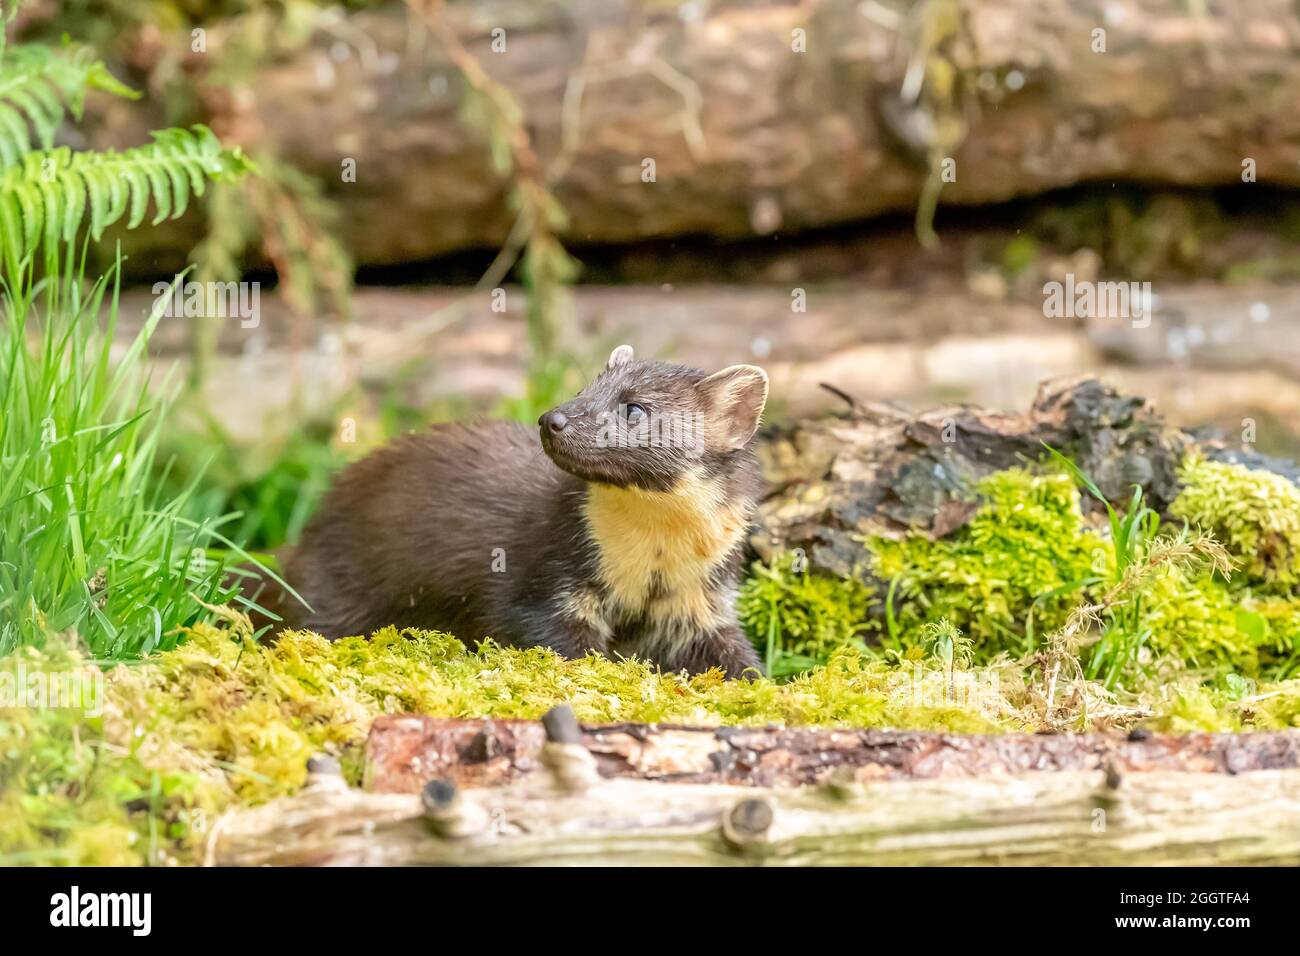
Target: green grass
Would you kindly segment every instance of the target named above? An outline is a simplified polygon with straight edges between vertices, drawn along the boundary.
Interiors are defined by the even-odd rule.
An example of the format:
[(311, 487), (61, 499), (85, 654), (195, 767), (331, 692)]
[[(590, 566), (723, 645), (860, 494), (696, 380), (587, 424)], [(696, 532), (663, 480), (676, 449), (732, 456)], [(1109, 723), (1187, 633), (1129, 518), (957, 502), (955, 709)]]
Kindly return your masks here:
[(155, 313), (119, 354), (114, 354), (118, 285), (115, 273), (90, 285), (50, 275), (41, 284), (4, 285), (0, 334), (0, 653), (25, 644), (42, 645), (50, 634), (77, 632), (95, 657), (116, 661), (175, 646), (183, 628), (209, 615), (202, 603), (225, 603), (232, 593), (222, 585), (225, 558), (233, 546), (220, 530), (234, 515), (195, 521), (186, 515), (194, 484), (168, 495), (155, 479), (160, 431), (172, 390), (147, 379), (147, 346), (160, 317)]
[[(1109, 583), (1113, 587), (1120, 587), (1127, 578), (1136, 573), (1151, 552), (1160, 528), (1160, 516), (1147, 505), (1142, 488), (1136, 484), (1124, 512), (1117, 511), (1093, 481), (1073, 461), (1050, 446), (1044, 445), (1057, 463), (1061, 466), (1104, 507), (1108, 522), (1111, 557), (1108, 582), (1105, 574), (1080, 581), (1080, 587)], [(1142, 618), (1143, 595), (1139, 589), (1124, 601), (1104, 610), (1105, 621), (1100, 638), (1090, 654), (1085, 672), (1089, 680), (1104, 677), (1106, 689), (1113, 689), (1121, 672), (1135, 663), (1153, 633)]]
[(331, 423), (320, 421), (295, 422), (293, 428), (255, 443), (239, 443), (211, 417), (198, 427), (168, 426), (161, 439), (171, 467), (160, 464), (158, 479), (169, 493), (185, 497), (184, 514), (197, 521), (208, 515), (227, 514), (235, 516), (223, 530), (227, 536), (253, 552), (266, 552), (296, 542), (336, 472), (347, 460), (330, 442)]
[[(212, 614), (205, 606), (229, 601), (234, 590), (223, 586), (225, 554), (244, 556), (218, 529), (232, 517), (192, 519), (185, 515), (193, 484), (170, 494), (156, 476), (160, 429), (172, 392), (149, 379), (147, 348), (161, 317), (161, 304), (129, 343), (115, 344), (121, 258), (105, 277), (87, 280), (86, 249), (114, 222), (131, 229), (144, 224), (151, 204), (154, 223), (181, 216), (209, 182), (236, 180), (252, 170), (239, 149), (226, 150), (207, 128), (154, 132), (154, 143), (117, 152), (52, 148), (55, 131), (67, 115), (78, 116), (88, 88), (133, 96), (84, 50), (53, 52), (37, 45), (8, 46), (0, 33), (0, 104), (15, 121), (0, 139), (0, 495), (0, 654), (28, 645), (44, 646), (52, 635), (72, 634), (97, 658), (116, 661), (175, 646), (186, 627)], [(36, 152), (18, 110), (26, 114), (43, 149)]]

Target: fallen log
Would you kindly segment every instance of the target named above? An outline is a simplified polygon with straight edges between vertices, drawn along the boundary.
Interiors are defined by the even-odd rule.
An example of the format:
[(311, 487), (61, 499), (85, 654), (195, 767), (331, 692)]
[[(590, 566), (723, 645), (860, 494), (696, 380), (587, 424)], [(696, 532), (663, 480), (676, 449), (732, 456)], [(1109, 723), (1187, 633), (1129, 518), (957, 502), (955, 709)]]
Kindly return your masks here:
[[(940, 196), (943, 203), (993, 203), (1088, 181), (1125, 180), (1182, 185), (1240, 185), (1246, 160), (1261, 183), (1300, 185), (1300, 115), (1287, 107), (1300, 87), (1300, 19), (1287, 0), (1244, 0), (1195, 12), (1180, 0), (940, 0), (903, 7), (852, 0), (739, 0), (722, 4), (652, 5), (621, 2), (546, 4), (509, 0), (488, 5), (452, 2), (448, 14), (486, 70), (520, 101), (540, 159), (568, 216), (572, 243), (609, 243), (694, 234), (733, 237), (790, 233), (917, 207), (939, 161), (956, 162)], [(261, 63), (233, 89), (213, 87), (206, 103), (212, 125), (250, 148), (267, 147), (319, 179), (341, 206), (343, 239), (360, 265), (403, 263), (461, 249), (500, 246), (513, 226), (508, 187), (488, 160), (488, 134), (466, 123), (462, 82), (442, 52), (395, 4), (384, 9), (322, 14), (312, 42), (279, 60)], [(186, 67), (197, 77), (224, 65), (239, 25), (210, 29), (206, 53), (188, 54)], [(201, 224), (190, 222), (190, 235), (156, 242), (149, 256), (193, 244)], [(189, 32), (170, 38), (179, 58), (192, 45)], [(356, 161), (355, 182), (339, 174), (347, 159)], [(130, 234), (133, 250), (160, 233)]]
[[(1300, 770), (1295, 769), (1296, 735), (1243, 735), (1233, 744), (1204, 735), (1128, 742), (1156, 755), (1154, 763), (1117, 743), (1083, 739), (1080, 754), (1106, 754), (1142, 772), (1127, 773), (1111, 761), (1102, 769), (1080, 769), (1092, 756), (1066, 769), (1059, 761), (1028, 772), (865, 780), (857, 773), (831, 772), (820, 785), (785, 787), (671, 783), (630, 777), (604, 778), (610, 765), (583, 745), (591, 736), (630, 734), (629, 728), (573, 728), (569, 734), (550, 732), (535, 761), (550, 772), (525, 772), (506, 785), (464, 789), (443, 776), (429, 781), (419, 793), (369, 793), (347, 787), (333, 761), (318, 761), (301, 793), (221, 818), (210, 834), (205, 861), (217, 865), (601, 864), (606, 865), (941, 865), (945, 864), (1124, 865), (1300, 862)], [(693, 733), (709, 737), (708, 746), (728, 745), (726, 734), (792, 733), (772, 730), (689, 731), (643, 727), (644, 735)], [(938, 750), (996, 752), (982, 738), (945, 736)], [(1027, 738), (992, 738), (1005, 741), (1008, 753), (1032, 753)], [(922, 736), (902, 734), (884, 744), (896, 751)], [(812, 732), (836, 753), (835, 731)], [(449, 731), (472, 730), (474, 722), (456, 721)], [(1232, 761), (1253, 753), (1239, 773)], [(1067, 749), (1080, 742), (1050, 737)], [(1256, 769), (1278, 761), (1290, 769)], [(521, 726), (495, 727), (499, 737)], [(514, 733), (515, 744), (532, 735)]]
[[(1077, 772), (1103, 770), (1121, 774), (1164, 772), (1233, 774), (1263, 770), (1300, 770), (1300, 731), (1235, 734), (1159, 734), (1136, 731), (1130, 736), (1094, 734), (1023, 734), (973, 735), (884, 730), (797, 728), (691, 727), (627, 724), (584, 727), (578, 741), (592, 756), (602, 778), (628, 777), (681, 783), (765, 787), (824, 783), (833, 774), (841, 781), (968, 778), (1036, 772)], [(514, 782), (541, 770), (547, 735), (536, 721), (490, 719), (464, 720), (396, 714), (375, 720), (366, 744), (366, 788), (377, 793), (417, 793), (432, 780), (448, 780), (460, 787), (490, 787)]]

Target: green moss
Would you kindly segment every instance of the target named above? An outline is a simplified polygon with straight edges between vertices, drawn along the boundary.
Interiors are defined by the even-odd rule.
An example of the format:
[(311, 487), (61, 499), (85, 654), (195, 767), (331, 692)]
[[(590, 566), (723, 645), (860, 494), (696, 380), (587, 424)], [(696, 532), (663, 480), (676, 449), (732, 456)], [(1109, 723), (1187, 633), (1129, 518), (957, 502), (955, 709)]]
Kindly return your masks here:
[(1286, 679), (1300, 672), (1300, 597), (1295, 586), (1300, 583), (1300, 489), (1282, 476), (1190, 455), (1179, 472), (1184, 488), (1169, 510), (1177, 518), (1213, 535), (1226, 548), (1236, 565), (1230, 577), (1170, 573), (1155, 580), (1147, 597), (1148, 618), (1153, 628), (1152, 651), (1191, 668), (1255, 678)]
[(1256, 686), (1254, 682), (1235, 680), (1216, 684), (1180, 687), (1168, 694), (1149, 723), (1153, 728), (1171, 733), (1214, 732), (1232, 732), (1262, 730), (1283, 730), (1300, 728), (1300, 681), (1293, 680)]
[(1165, 714), (1150, 723), (1161, 731), (1172, 733), (1214, 732), (1233, 732), (1241, 729), (1240, 715), (1227, 709), (1222, 694), (1205, 687), (1194, 687), (1176, 692)]
[[(338, 754), (353, 783), (360, 783), (363, 742), (375, 715), (406, 711), (448, 717), (537, 718), (556, 704), (569, 703), (582, 721), (754, 725), (766, 724), (907, 727), (977, 732), (1027, 728), (1026, 721), (995, 695), (961, 692), (963, 688), (986, 686), (976, 674), (945, 674), (918, 664), (891, 666), (848, 648), (833, 652), (825, 665), (783, 684), (770, 680), (726, 682), (718, 671), (694, 677), (660, 673), (646, 663), (597, 657), (569, 661), (543, 649), (503, 649), (487, 643), (474, 653), (448, 635), (387, 629), (371, 637), (330, 642), (310, 633), (287, 633), (271, 648), (244, 642), (223, 630), (200, 625), (181, 646), (136, 666), (119, 665), (106, 675), (102, 715), (21, 707), (0, 710), (0, 862), (107, 864), (194, 862), (217, 815), (231, 805), (256, 804), (300, 788), (309, 755), (322, 751)], [(0, 661), (0, 672), (60, 670), (84, 666), (70, 650), (51, 655), (28, 648)]]
[(1184, 462), (1180, 474), (1184, 488), (1169, 509), (1173, 515), (1214, 535), (1231, 553), (1245, 582), (1281, 593), (1292, 592), (1300, 582), (1300, 488), (1283, 476), (1238, 465), (1212, 461), (1193, 455)]
[[(889, 588), (882, 596), (860, 583), (792, 571), (790, 555), (770, 567), (757, 567), (742, 588), (737, 610), (759, 648), (767, 650), (774, 677), (814, 666), (839, 646), (880, 643), (904, 656), (924, 657), (927, 628), (947, 620), (969, 639), (974, 664), (1033, 653), (1081, 601), (1096, 601), (1115, 579), (1115, 555), (1104, 529), (1095, 529), (1082, 515), (1079, 492), (1069, 475), (1016, 469), (989, 476), (976, 487), (982, 506), (965, 528), (937, 541), (915, 532), (898, 539), (875, 537), (865, 540), (864, 562)], [(1294, 555), (1300, 554), (1300, 493), (1280, 476), (1191, 458), (1183, 470), (1185, 489), (1174, 506), (1178, 516), (1222, 537), (1243, 569), (1226, 580), (1194, 561), (1174, 561), (1149, 573), (1134, 601), (1145, 645), (1124, 671), (1124, 682), (1132, 686), (1141, 676), (1187, 670), (1207, 677), (1235, 673), (1250, 678), (1286, 679), (1300, 672), (1300, 600), (1282, 587), (1296, 574)]]
[[(570, 662), (544, 650), (503, 649), (487, 644), (474, 653), (446, 634), (385, 630), (372, 638), (330, 642), (308, 633), (287, 634), (272, 648), (248, 643), (203, 625), (182, 646), (135, 667), (119, 666), (106, 675), (102, 715), (13, 707), (0, 713), (0, 862), (112, 864), (197, 862), (216, 817), (232, 806), (252, 805), (295, 790), (305, 781), (305, 760), (319, 750), (336, 753), (353, 783), (361, 782), (363, 741), (375, 716), (396, 711), (454, 717), (538, 717), (556, 703), (569, 703), (586, 722), (630, 721), (746, 725), (770, 724), (906, 728), (978, 733), (1035, 730), (1045, 725), (1032, 671), (1012, 662), (966, 669), (955, 632), (948, 630), (952, 653), (940, 652), (939, 628), (927, 631), (937, 660), (880, 660), (847, 647), (831, 652), (826, 664), (783, 683), (770, 680), (725, 682), (717, 672), (691, 678), (658, 672), (644, 663), (592, 657)], [(1240, 729), (1300, 726), (1300, 681), (1256, 687), (1243, 679), (1204, 689), (1183, 678), (1180, 683), (1151, 682), (1136, 697), (1155, 725), (1175, 729)], [(56, 648), (40, 652), (28, 648), (0, 662), (0, 672), (84, 668), (74, 653)], [(1090, 705), (1078, 727), (1106, 726), (1110, 716)]]
[(824, 661), (835, 648), (847, 645), (863, 647), (863, 637), (878, 625), (868, 619), (869, 608), (878, 603), (871, 588), (855, 579), (844, 580), (812, 572), (797, 555), (788, 554), (771, 565), (755, 564), (751, 574), (741, 586), (737, 601), (737, 615), (765, 657), (769, 675), (778, 677), (804, 670)]
[(1184, 668), (1220, 674), (1237, 673), (1250, 677), (1288, 678), (1300, 667), (1297, 656), (1300, 645), (1300, 602), (1255, 594), (1209, 574), (1192, 575), (1173, 569), (1155, 578), (1145, 596), (1144, 622), (1152, 629), (1151, 655), (1179, 663)]
[[(1125, 726), (1144, 715), (1161, 730), (1233, 730), (1300, 727), (1300, 611), (1300, 600), (1284, 585), (1294, 568), (1293, 547), (1294, 490), (1245, 469), (1191, 461), (1178, 513), (1220, 532), (1245, 569), (1228, 580), (1174, 562), (1142, 577), (1140, 621), (1149, 636), (1117, 695), (1063, 667), (1051, 703), (1045, 696), (1041, 640), (1080, 602), (1097, 598), (1083, 582), (1113, 576), (1110, 543), (1081, 516), (1078, 493), (1068, 476), (1016, 470), (993, 475), (978, 486), (984, 504), (966, 527), (946, 538), (868, 539), (863, 554), (881, 578), (895, 583), (884, 656), (864, 644), (877, 639), (880, 596), (865, 584), (794, 570), (791, 558), (755, 571), (742, 589), (738, 613), (763, 645), (771, 634), (779, 664), (803, 672), (789, 679), (725, 682), (718, 672), (692, 677), (660, 673), (646, 663), (593, 657), (570, 662), (542, 649), (467, 648), (447, 634), (387, 631), (332, 643), (308, 633), (286, 634), (272, 647), (256, 645), (214, 626), (196, 626), (185, 643), (144, 663), (107, 672), (102, 715), (15, 707), (0, 710), (0, 862), (111, 863), (194, 862), (220, 812), (292, 792), (304, 782), (306, 758), (320, 750), (338, 754), (352, 782), (361, 781), (364, 737), (376, 715), (403, 711), (450, 717), (537, 717), (559, 702), (570, 703), (583, 721), (884, 727), (972, 732)], [(0, 661), (0, 674), (85, 668), (77, 653), (53, 642), (43, 651), (26, 648)], [(1232, 487), (1221, 514), (1216, 494)], [(1036, 645), (1028, 653), (1031, 612)]]
[(915, 532), (900, 540), (873, 537), (866, 540), (876, 576), (895, 585), (890, 609), (890, 640), (904, 650), (920, 640), (923, 626), (947, 619), (971, 638), (976, 662), (986, 661), (1003, 652), (1022, 653), (1032, 646), (1031, 635), (1042, 635), (1060, 626), (1079, 599), (1079, 590), (1086, 578), (1106, 571), (1109, 549), (1105, 541), (1085, 524), (1076, 487), (1068, 476), (1015, 469), (988, 476), (976, 488), (984, 503), (966, 527), (952, 535), (935, 541)]

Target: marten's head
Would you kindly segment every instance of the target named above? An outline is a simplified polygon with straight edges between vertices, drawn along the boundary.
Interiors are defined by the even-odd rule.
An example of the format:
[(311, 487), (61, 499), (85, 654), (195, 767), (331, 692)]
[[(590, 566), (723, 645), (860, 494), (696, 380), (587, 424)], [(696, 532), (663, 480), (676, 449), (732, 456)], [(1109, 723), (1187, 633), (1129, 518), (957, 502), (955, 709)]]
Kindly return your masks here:
[(574, 399), (543, 414), (539, 419), (542, 447), (558, 467), (590, 482), (668, 492), (686, 475), (723, 475), (738, 457), (747, 455), (767, 399), (768, 381), (765, 371), (752, 365), (735, 365), (710, 375), (697, 369), (656, 361), (634, 361), (632, 347), (622, 344), (611, 353), (605, 370)]

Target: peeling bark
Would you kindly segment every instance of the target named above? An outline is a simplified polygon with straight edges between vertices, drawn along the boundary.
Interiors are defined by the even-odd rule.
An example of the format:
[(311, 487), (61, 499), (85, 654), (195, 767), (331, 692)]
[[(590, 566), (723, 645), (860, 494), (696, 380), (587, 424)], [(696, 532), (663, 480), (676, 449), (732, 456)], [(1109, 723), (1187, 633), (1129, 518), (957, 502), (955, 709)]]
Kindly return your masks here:
[[(1132, 738), (1109, 735), (969, 735), (877, 730), (790, 728), (704, 728), (627, 724), (584, 727), (581, 743), (593, 756), (600, 775), (695, 784), (765, 787), (816, 784), (829, 778), (855, 781), (986, 777), (1034, 772), (1075, 772), (1105, 769), (1121, 774), (1160, 772), (1235, 774), (1260, 770), (1300, 769), (1300, 732), (1229, 734), (1137, 734)], [(446, 779), (461, 787), (491, 787), (516, 782), (541, 770), (546, 734), (538, 722), (518, 720), (456, 720), (403, 715), (378, 718), (367, 740), (367, 789), (387, 793), (416, 793), (431, 780)]]

